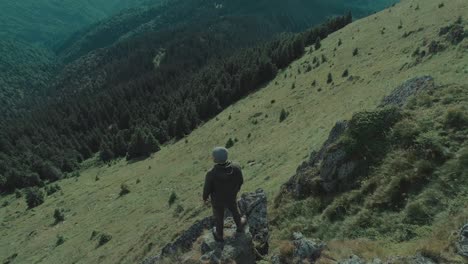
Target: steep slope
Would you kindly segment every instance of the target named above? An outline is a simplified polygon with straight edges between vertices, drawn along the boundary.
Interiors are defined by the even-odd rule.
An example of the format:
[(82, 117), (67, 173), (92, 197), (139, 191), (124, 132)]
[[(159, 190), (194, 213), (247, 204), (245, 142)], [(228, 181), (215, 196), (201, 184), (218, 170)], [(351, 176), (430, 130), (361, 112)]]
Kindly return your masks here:
[(57, 62), (54, 54), (42, 47), (32, 45), (22, 41), (9, 39), (1, 39), (0, 42), (0, 69), (0, 111), (2, 111), (0, 119), (2, 119), (11, 112), (10, 110), (17, 107), (17, 103), (21, 101), (26, 97), (36, 97), (44, 94), (51, 82), (54, 74), (57, 68)]
[[(129, 163), (123, 160), (109, 166), (96, 167), (92, 164), (81, 172), (81, 177), (59, 181), (63, 194), (58, 193), (48, 196), (44, 204), (33, 210), (27, 210), (23, 199), (17, 200), (11, 195), (0, 199), (10, 203), (0, 209), (2, 225), (0, 247), (1, 260), (16, 254), (17, 262), (36, 262), (53, 263), (67, 260), (71, 262), (132, 263), (157, 252), (159, 248), (196, 219), (209, 215), (209, 210), (201, 205), (199, 200), (204, 173), (210, 166), (209, 151), (213, 145), (224, 145), (229, 138), (239, 139), (231, 149), (232, 158), (244, 165), (246, 180), (243, 191), (251, 191), (260, 186), (272, 197), (279, 191), (279, 187), (295, 172), (297, 166), (309, 155), (310, 151), (319, 148), (337, 120), (350, 119), (355, 111), (373, 110), (384, 96), (405, 81), (413, 77), (429, 74), (433, 76), (437, 85), (466, 87), (466, 74), (467, 39), (456, 45), (446, 44), (446, 50), (421, 58), (412, 56), (417, 47), (424, 51), (431, 40), (439, 40), (439, 30), (467, 13), (468, 6), (465, 0), (448, 1), (439, 9), (439, 1), (408, 0), (386, 10), (356, 22), (322, 40), (321, 50), (308, 52), (261, 89), (225, 110), (214, 119), (206, 123), (184, 139), (165, 147), (151, 158), (143, 161)], [(112, 239), (106, 244), (97, 248), (97, 241), (89, 239), (94, 231), (112, 234)], [(56, 208), (65, 208), (65, 221), (53, 226), (53, 213)], [(130, 188), (130, 194), (119, 197), (120, 185), (125, 182)], [(290, 113), (281, 124), (279, 119), (282, 108)], [(178, 196), (173, 206), (169, 206), (167, 202), (173, 192)], [(62, 245), (55, 246), (59, 234), (66, 240)], [(321, 64), (317, 67), (312, 67), (314, 56)], [(346, 69), (353, 78), (341, 76)], [(330, 72), (334, 81), (326, 83)], [(466, 29), (466, 18), (462, 23)], [(353, 56), (356, 47), (359, 51)]]
[(153, 0), (149, 1), (145, 0), (127, 0), (111, 1), (107, 0), (81, 1), (78, 2), (69, 0), (63, 1), (54, 1), (50, 0), (42, 1), (25, 0), (23, 1), (2, 1), (0, 4), (0, 10), (2, 10), (2, 15), (0, 19), (0, 37), (5, 37), (18, 39), (31, 43), (41, 43), (50, 46), (60, 41), (69, 36), (73, 32), (107, 17), (123, 9), (145, 4), (154, 4), (159, 2)]

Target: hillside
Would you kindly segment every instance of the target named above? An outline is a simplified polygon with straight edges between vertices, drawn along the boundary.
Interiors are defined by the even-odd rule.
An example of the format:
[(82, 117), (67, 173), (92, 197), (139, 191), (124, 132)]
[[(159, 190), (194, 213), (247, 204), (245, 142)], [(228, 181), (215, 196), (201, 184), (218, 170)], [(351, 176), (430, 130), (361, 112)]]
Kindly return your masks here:
[(51, 46), (61, 41), (75, 31), (82, 29), (82, 28), (114, 14), (123, 9), (133, 7), (144, 4), (155, 4), (159, 1), (135, 0), (130, 0), (108, 1), (110, 0), (78, 1), (80, 2), (70, 0), (60, 1), (47, 0), (43, 1), (25, 0), (23, 1), (2, 1), (0, 4), (0, 10), (2, 10), (2, 15), (0, 19), (0, 37), (4, 37), (18, 39), (30, 43), (42, 43)]
[[(181, 140), (166, 145), (149, 159), (133, 162), (120, 160), (109, 165), (97, 166), (95, 159), (84, 162), (80, 177), (60, 180), (61, 191), (47, 197), (45, 203), (28, 211), (23, 199), (16, 199), (13, 194), (1, 198), (0, 217), (1, 221), (0, 260), (10, 258), (19, 263), (134, 263), (159, 251), (160, 247), (196, 220), (208, 215), (210, 211), (202, 206), (199, 198), (205, 172), (211, 166), (209, 155), (212, 146), (225, 144), (229, 138), (238, 140), (230, 150), (232, 157), (244, 166), (246, 180), (243, 191), (250, 191), (263, 187), (272, 201), (284, 183), (294, 174), (298, 165), (307, 158), (312, 150), (318, 150), (337, 120), (351, 119), (355, 112), (375, 109), (385, 95), (407, 80), (417, 76), (432, 75), (437, 86), (460, 90), (462, 95), (467, 89), (467, 37), (459, 43), (452, 44), (439, 35), (440, 28), (456, 23), (457, 17), (462, 16), (462, 24), (466, 33), (468, 4), (465, 0), (446, 1), (443, 7), (439, 7), (440, 2), (433, 0), (406, 0), (388, 9), (357, 21), (332, 34), (322, 41), (319, 51), (306, 46), (306, 54), (278, 73), (275, 79), (228, 108)], [(378, 255), (382, 257), (399, 254), (414, 254), (411, 247), (404, 249), (405, 244), (389, 248), (385, 237), (370, 243), (366, 253), (370, 256)], [(107, 244), (98, 247), (96, 241), (91, 239), (93, 231), (108, 233), (113, 237)], [(273, 229), (273, 252), (288, 234)], [(53, 215), (56, 208), (65, 208), (65, 221), (55, 225)], [(429, 53), (428, 46), (432, 40), (440, 41), (446, 48), (436, 53)], [(344, 244), (336, 243), (335, 250), (344, 245), (353, 250), (354, 238), (344, 237)], [(119, 193), (122, 183), (128, 184), (130, 193), (120, 198)], [(275, 226), (289, 228), (297, 222), (300, 229), (305, 226), (296, 218), (289, 223)], [(283, 122), (278, 122), (282, 108), (290, 113)], [(466, 112), (466, 96), (455, 103)], [(174, 191), (177, 196), (176, 203), (170, 207), (167, 202)], [(65, 243), (56, 246), (57, 236), (63, 236)], [(346, 69), (352, 78), (341, 76)], [(438, 105), (436, 110), (445, 112), (444, 106)], [(427, 239), (428, 231), (418, 235)], [(333, 81), (327, 83), (329, 73)], [(340, 258), (349, 252), (340, 252)], [(426, 52), (426, 56), (419, 56), (422, 51)], [(291, 213), (287, 207), (283, 213)], [(458, 217), (467, 218), (461, 212)], [(459, 204), (467, 206), (462, 199)], [(430, 100), (438, 100), (437, 95)]]

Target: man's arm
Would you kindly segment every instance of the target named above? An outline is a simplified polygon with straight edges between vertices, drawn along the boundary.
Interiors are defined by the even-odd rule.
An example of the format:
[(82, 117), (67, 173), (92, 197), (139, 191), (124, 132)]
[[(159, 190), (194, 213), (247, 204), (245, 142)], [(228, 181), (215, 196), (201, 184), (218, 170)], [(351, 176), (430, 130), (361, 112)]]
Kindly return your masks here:
[(203, 194), (203, 200), (206, 201), (207, 201), (209, 197), (212, 192), (212, 184), (211, 175), (209, 171), (206, 175), (205, 180)]
[(238, 192), (239, 192), (244, 182), (242, 170), (241, 169), (239, 165), (239, 185)]

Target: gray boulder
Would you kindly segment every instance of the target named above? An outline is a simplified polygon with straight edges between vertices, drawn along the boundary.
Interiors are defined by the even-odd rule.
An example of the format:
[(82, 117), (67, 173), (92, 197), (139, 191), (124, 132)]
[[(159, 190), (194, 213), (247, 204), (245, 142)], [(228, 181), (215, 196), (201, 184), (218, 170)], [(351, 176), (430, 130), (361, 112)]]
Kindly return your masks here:
[(309, 263), (314, 263), (320, 256), (322, 251), (326, 245), (321, 242), (312, 240), (307, 238), (303, 236), (303, 234), (299, 232), (293, 233), (292, 244), (294, 247), (292, 254), (291, 259), (285, 259), (285, 256), (281, 257), (277, 255), (272, 256), (271, 263), (276, 264), (281, 264), (292, 263), (296, 264)]
[(457, 244), (458, 253), (463, 256), (466, 257), (468, 257), (468, 224), (466, 224), (461, 228), (459, 236), (459, 240)]
[(294, 250), (293, 254), (294, 258), (300, 260), (301, 262), (305, 260), (312, 262), (319, 258), (321, 253), (325, 246), (325, 244), (321, 242), (316, 242), (306, 238), (300, 233), (296, 231), (293, 235), (293, 240)]
[(381, 103), (379, 107), (392, 106), (397, 106), (402, 107), (406, 104), (407, 100), (410, 96), (416, 95), (425, 90), (433, 89), (435, 88), (434, 79), (430, 76), (423, 76), (421, 77), (417, 77), (409, 80), (404, 83), (398, 87), (389, 95), (384, 98)]

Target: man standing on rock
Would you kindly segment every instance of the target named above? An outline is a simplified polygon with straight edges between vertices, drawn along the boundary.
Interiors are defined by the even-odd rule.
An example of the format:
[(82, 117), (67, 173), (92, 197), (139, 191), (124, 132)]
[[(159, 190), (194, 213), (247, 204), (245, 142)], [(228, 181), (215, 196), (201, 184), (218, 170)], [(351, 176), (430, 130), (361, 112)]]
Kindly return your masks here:
[(213, 168), (206, 175), (203, 194), (203, 199), (206, 204), (210, 196), (215, 224), (215, 230), (213, 233), (215, 240), (221, 242), (223, 241), (224, 215), (225, 209), (228, 209), (232, 215), (237, 227), (237, 232), (243, 232), (244, 230), (246, 220), (240, 214), (237, 204), (237, 195), (240, 190), (243, 183), (243, 177), (241, 169), (239, 165), (232, 163), (228, 160), (228, 149), (221, 147), (215, 147), (212, 152), (212, 157), (215, 164)]

